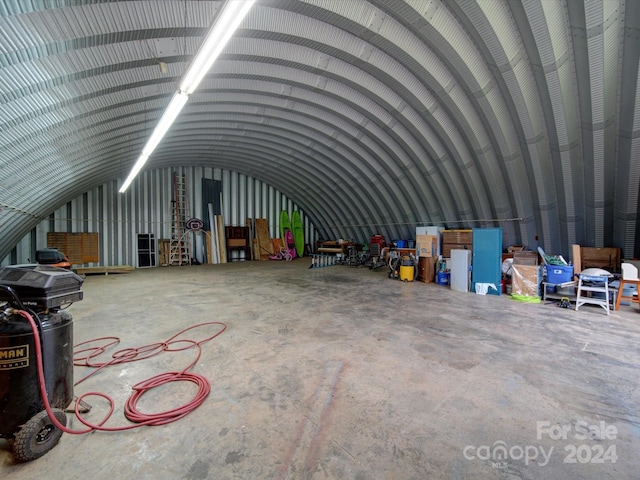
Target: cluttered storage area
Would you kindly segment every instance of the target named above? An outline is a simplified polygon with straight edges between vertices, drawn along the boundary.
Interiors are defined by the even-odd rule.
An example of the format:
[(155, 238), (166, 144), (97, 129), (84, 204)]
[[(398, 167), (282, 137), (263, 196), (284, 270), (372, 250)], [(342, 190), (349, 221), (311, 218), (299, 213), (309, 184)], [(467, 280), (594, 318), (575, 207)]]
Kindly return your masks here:
[(562, 255), (546, 252), (540, 247), (533, 250), (525, 246), (515, 245), (503, 245), (503, 230), (499, 228), (447, 229), (440, 226), (418, 226), (414, 238), (389, 240), (380, 235), (372, 235), (368, 244), (359, 244), (341, 239), (316, 242), (311, 258), (310, 269), (340, 265), (368, 268), (377, 271), (384, 271), (390, 278), (405, 282), (425, 282), (462, 292), (470, 292), (482, 295), (509, 295), (513, 300), (530, 303), (540, 303), (578, 310), (584, 305), (602, 307), (607, 315), (623, 306), (638, 304), (638, 261), (622, 259), (620, 248), (571, 245), (571, 258), (565, 259)]

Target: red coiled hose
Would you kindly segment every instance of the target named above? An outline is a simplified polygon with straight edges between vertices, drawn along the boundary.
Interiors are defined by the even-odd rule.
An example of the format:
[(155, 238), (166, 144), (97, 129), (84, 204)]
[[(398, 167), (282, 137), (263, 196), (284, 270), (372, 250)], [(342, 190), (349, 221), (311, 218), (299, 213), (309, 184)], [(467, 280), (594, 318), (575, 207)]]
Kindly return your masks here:
[[(202, 404), (210, 392), (210, 382), (203, 376), (188, 372), (199, 360), (202, 352), (201, 345), (217, 337), (226, 329), (226, 324), (219, 322), (204, 322), (182, 330), (164, 342), (146, 345), (136, 348), (128, 348), (116, 351), (109, 362), (92, 361), (112, 346), (117, 345), (121, 340), (117, 337), (103, 337), (78, 344), (74, 347), (86, 345), (97, 341), (108, 340), (106, 344), (93, 347), (87, 347), (75, 352), (86, 355), (74, 358), (74, 365), (92, 367), (97, 369), (74, 384), (80, 383), (107, 366), (146, 359), (165, 351), (182, 351), (196, 346), (198, 352), (194, 361), (182, 371), (162, 373), (138, 383), (132, 387), (134, 391), (127, 401), (124, 409), (125, 417), (136, 424), (122, 427), (109, 427), (103, 426), (111, 416), (114, 409), (114, 400), (109, 396), (99, 392), (88, 392), (77, 398), (74, 409), (76, 418), (88, 428), (83, 430), (72, 430), (61, 424), (53, 413), (47, 396), (42, 359), (42, 349), (37, 325), (29, 313), (23, 310), (16, 311), (30, 322), (34, 337), (39, 387), (43, 403), (52, 423), (63, 432), (75, 434), (84, 434), (95, 430), (108, 431), (123, 431), (146, 425), (163, 425), (180, 419)], [(194, 398), (182, 406), (166, 411), (153, 414), (143, 414), (137, 410), (137, 403), (145, 392), (151, 389), (175, 381), (188, 381), (194, 383), (199, 388)], [(109, 404), (109, 411), (99, 423), (93, 423), (83, 418), (79, 410), (83, 399), (90, 396), (96, 396), (106, 399)], [(217, 325), (222, 326), (216, 333), (200, 341), (177, 338), (185, 332), (209, 325)]]

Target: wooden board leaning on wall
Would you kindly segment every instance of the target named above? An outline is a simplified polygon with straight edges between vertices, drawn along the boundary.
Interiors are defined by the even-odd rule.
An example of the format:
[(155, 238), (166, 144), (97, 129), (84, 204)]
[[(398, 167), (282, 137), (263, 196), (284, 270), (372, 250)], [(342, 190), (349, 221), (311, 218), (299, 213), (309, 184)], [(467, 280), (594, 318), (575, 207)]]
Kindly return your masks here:
[(77, 233), (55, 232), (49, 232), (47, 235), (47, 246), (56, 248), (62, 252), (69, 258), (69, 262), (73, 265), (80, 265), (88, 263), (99, 263), (98, 233)]

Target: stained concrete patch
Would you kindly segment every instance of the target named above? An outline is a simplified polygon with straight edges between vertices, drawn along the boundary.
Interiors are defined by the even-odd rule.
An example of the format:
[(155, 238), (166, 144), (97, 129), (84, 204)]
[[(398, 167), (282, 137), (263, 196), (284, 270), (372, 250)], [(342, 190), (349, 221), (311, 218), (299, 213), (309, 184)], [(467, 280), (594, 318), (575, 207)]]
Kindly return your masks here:
[(191, 467), (188, 472), (183, 478), (186, 480), (207, 480), (209, 473), (209, 468), (210, 468), (209, 464), (198, 459)]
[(228, 465), (230, 464), (234, 464), (240, 462), (244, 459), (245, 455), (245, 454), (240, 451), (231, 451), (233, 452), (228, 452), (225, 459), (225, 463)]

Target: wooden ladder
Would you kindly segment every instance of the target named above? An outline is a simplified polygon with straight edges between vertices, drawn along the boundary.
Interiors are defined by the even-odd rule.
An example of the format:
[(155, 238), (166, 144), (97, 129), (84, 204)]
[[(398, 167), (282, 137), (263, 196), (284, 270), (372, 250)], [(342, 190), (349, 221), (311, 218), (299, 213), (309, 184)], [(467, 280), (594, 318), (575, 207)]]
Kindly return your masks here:
[(188, 199), (186, 189), (186, 181), (184, 175), (179, 175), (175, 172), (173, 176), (174, 188), (174, 197), (171, 203), (172, 213), (172, 223), (170, 243), (170, 252), (169, 265), (189, 265), (191, 261), (190, 243), (187, 237), (188, 230), (185, 225), (189, 218), (188, 211)]

